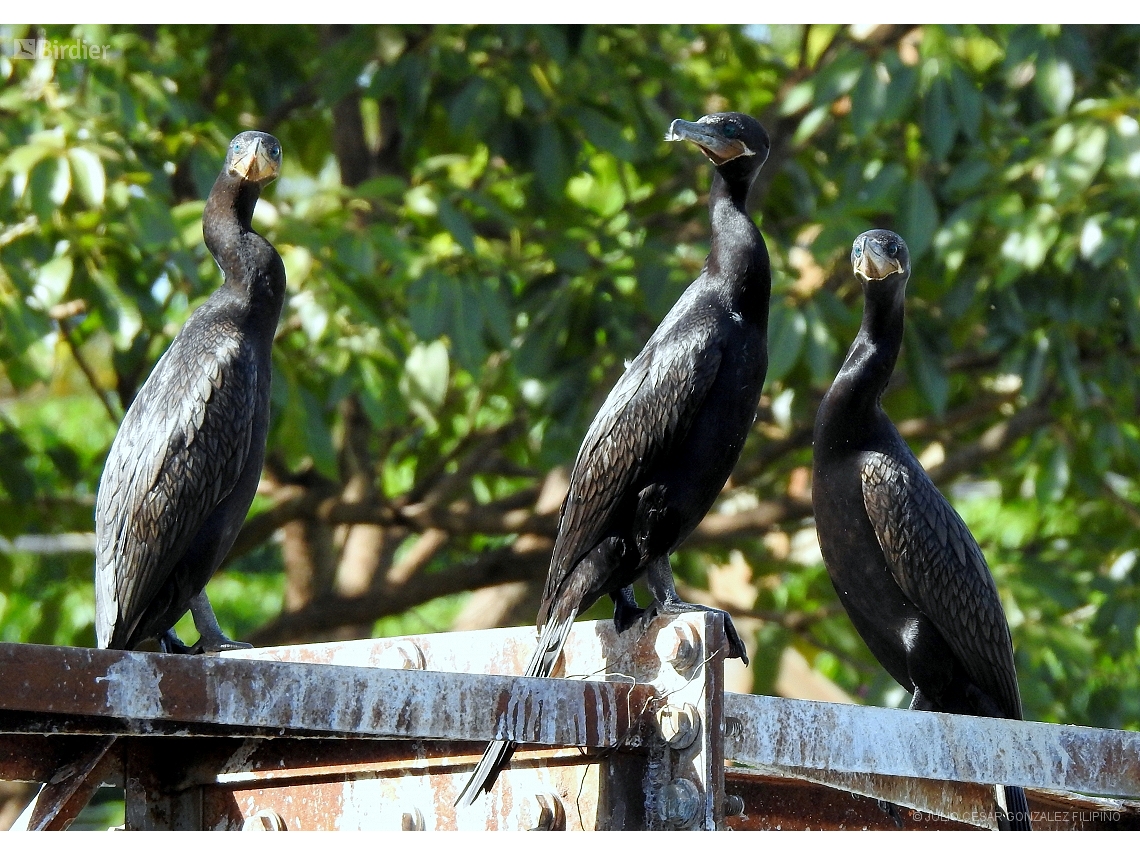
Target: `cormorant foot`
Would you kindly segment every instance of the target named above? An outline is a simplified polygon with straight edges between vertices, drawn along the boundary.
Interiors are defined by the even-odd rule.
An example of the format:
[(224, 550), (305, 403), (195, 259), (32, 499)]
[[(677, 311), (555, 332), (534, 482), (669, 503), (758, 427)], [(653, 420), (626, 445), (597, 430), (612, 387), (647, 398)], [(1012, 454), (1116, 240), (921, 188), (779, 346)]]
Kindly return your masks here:
[(622, 588), (616, 595), (611, 595), (615, 605), (613, 620), (618, 633), (623, 634), (631, 627), (643, 621), (649, 609), (639, 607), (634, 596), (632, 587)]
[(183, 643), (175, 633), (173, 629), (169, 629), (159, 637), (159, 643), (161, 652), (169, 654), (191, 654), (197, 651)]
[(195, 653), (214, 653), (231, 650), (251, 649), (253, 645), (248, 643), (236, 641), (230, 639), (224, 635), (216, 636), (202, 636), (192, 650)]
[(722, 616), (727, 645), (726, 658), (739, 658), (746, 666), (749, 661), (746, 648), (737, 631), (728, 613), (722, 610), (702, 605), (689, 603), (679, 600), (674, 600), (663, 603), (655, 602), (647, 609), (643, 621), (647, 625), (650, 620), (660, 614), (668, 614), (673, 615), (696, 611), (702, 611), (717, 614)]

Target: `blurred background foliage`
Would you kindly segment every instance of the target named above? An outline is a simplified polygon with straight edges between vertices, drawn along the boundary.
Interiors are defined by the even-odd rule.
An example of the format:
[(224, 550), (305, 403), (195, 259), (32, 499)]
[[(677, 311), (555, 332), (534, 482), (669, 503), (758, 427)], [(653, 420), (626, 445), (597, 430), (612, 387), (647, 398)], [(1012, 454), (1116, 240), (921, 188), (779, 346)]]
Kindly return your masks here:
[(570, 462), (604, 394), (702, 264), (708, 247), (709, 164), (694, 150), (662, 142), (670, 120), (733, 108), (762, 118), (774, 148), (750, 199), (775, 264), (769, 377), (753, 434), (719, 504), (674, 560), (685, 596), (731, 609), (754, 651), (752, 671), (734, 671), (732, 688), (901, 706), (909, 700), (869, 655), (840, 608), (819, 557), (810, 515), (810, 431), (816, 408), (858, 326), (862, 299), (847, 262), (851, 240), (868, 227), (892, 227), (908, 240), (913, 260), (904, 355), (883, 403), (984, 546), (1012, 627), (1027, 718), (1121, 728), (1140, 726), (1140, 428), (1136, 416), (1140, 349), (1140, 28), (1003, 26), (560, 26), (96, 27), (0, 28), (5, 46), (22, 37), (111, 46), (109, 59), (0, 60), (0, 639), (93, 645), (92, 508), (102, 464), (124, 408), (182, 323), (221, 279), (201, 239), (202, 206), (231, 136), (249, 127), (278, 135), (285, 151), (283, 177), (265, 192), (254, 221), (285, 258), (289, 292), (277, 339), (269, 457), (259, 495), (233, 556), (208, 589), (224, 628), (258, 644), (532, 623)]

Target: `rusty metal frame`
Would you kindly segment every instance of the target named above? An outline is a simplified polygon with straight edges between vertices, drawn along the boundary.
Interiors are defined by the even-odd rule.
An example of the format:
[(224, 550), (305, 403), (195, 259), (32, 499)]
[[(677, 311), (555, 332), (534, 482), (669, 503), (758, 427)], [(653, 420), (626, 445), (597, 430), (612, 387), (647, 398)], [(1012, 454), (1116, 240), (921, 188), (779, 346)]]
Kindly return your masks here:
[[(100, 782), (125, 787), (127, 827), (140, 829), (251, 828), (493, 829), (984, 828), (995, 826), (993, 783), (1026, 785), (1040, 828), (1139, 827), (1140, 734), (723, 693), (721, 618), (695, 613), (656, 621), (644, 635), (617, 636), (610, 621), (578, 623), (569, 637), (556, 679), (520, 678), (536, 638), (531, 628), (414, 636), (261, 649), (198, 657), (0, 644), (0, 670), (10, 691), (0, 696), (0, 779), (52, 781), (25, 819), (29, 827), (65, 828)], [(455, 797), (490, 738), (509, 738), (524, 743), (492, 791), (470, 808), (453, 808)], [(1114, 800), (1051, 792), (1039, 788), (1103, 794)]]

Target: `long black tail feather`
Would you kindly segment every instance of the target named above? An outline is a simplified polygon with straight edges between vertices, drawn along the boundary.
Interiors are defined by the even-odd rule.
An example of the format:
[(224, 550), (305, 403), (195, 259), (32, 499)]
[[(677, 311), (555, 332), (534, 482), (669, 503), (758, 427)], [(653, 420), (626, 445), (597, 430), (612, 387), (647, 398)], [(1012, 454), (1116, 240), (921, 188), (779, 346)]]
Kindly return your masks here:
[(1027, 831), (1031, 830), (1030, 814), (1026, 796), (1023, 788), (1015, 786), (1004, 786), (1004, 791), (1007, 813), (1004, 817), (999, 817), (999, 826), (1002, 830), (1021, 831)]
[[(508, 765), (517, 745), (514, 741), (497, 740), (490, 743), (456, 800), (455, 804), (462, 807), (471, 806), (483, 791), (489, 792), (501, 771)], [(576, 609), (563, 620), (549, 622), (542, 628), (536, 649), (523, 675), (529, 677), (548, 677), (553, 672), (577, 613)]]

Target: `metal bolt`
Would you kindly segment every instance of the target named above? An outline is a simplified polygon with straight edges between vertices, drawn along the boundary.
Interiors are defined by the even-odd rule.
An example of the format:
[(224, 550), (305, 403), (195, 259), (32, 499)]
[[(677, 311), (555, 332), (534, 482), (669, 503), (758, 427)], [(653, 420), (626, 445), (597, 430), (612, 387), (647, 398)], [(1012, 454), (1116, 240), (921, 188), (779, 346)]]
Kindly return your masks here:
[(525, 800), (520, 807), (521, 818), (523, 827), (532, 831), (559, 831), (566, 830), (566, 821), (564, 808), (560, 798), (552, 792), (545, 792), (536, 794)]
[(672, 624), (658, 635), (654, 645), (660, 661), (669, 663), (677, 672), (685, 674), (693, 669), (702, 661), (702, 646), (700, 637), (695, 627), (687, 621), (680, 621)]
[(671, 748), (679, 751), (688, 748), (696, 739), (700, 729), (700, 714), (694, 705), (689, 702), (680, 707), (672, 705), (665, 706), (657, 712), (657, 719), (659, 731), (662, 737)]
[(422, 651), (414, 642), (407, 640), (402, 640), (381, 654), (378, 666), (402, 670), (424, 670), (426, 666), (426, 660)]
[(739, 795), (735, 794), (731, 794), (726, 796), (724, 804), (724, 812), (727, 817), (743, 816), (745, 807), (744, 799)]
[(422, 812), (417, 808), (413, 808), (409, 811), (403, 812), (401, 820), (401, 831), (424, 831), (426, 827), (425, 821)]
[(690, 828), (694, 825), (701, 813), (703, 805), (703, 799), (697, 786), (687, 779), (679, 778), (673, 780), (662, 789), (658, 805), (660, 818), (666, 826), (678, 829)]
[(263, 809), (244, 819), (242, 831), (287, 831), (287, 826), (283, 818), (276, 812), (270, 809)]

